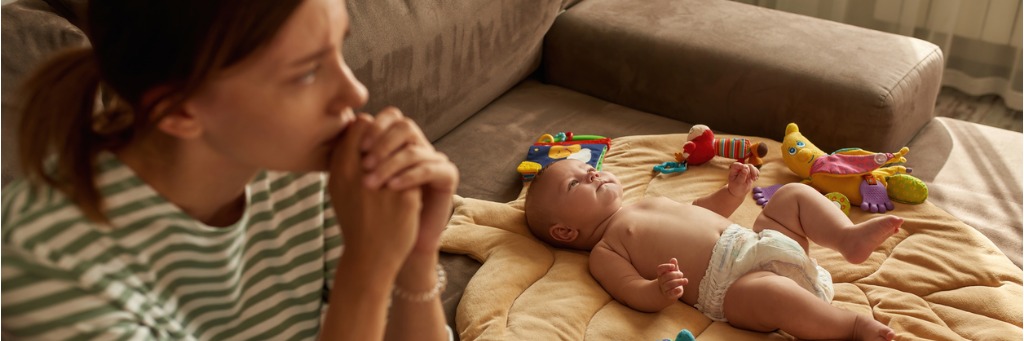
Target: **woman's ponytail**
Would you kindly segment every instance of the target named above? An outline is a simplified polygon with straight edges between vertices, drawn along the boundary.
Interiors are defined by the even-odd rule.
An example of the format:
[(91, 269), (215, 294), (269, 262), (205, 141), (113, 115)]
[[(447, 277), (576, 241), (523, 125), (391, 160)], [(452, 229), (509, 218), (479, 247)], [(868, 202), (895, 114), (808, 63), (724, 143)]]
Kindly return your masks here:
[(92, 221), (107, 222), (102, 207), (103, 203), (94, 180), (95, 171), (93, 161), (97, 154), (107, 143), (95, 129), (97, 112), (102, 112), (102, 101), (96, 102), (101, 81), (96, 59), (90, 46), (63, 51), (39, 67), (28, 77), (21, 90), (19, 152), (23, 174), (35, 185), (48, 185), (64, 193)]

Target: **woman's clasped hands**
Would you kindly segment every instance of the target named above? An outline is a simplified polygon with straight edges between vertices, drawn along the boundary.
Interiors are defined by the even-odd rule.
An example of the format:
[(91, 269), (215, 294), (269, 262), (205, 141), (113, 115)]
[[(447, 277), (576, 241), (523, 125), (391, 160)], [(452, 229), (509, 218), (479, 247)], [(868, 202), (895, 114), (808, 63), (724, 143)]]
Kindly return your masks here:
[(400, 266), (411, 255), (426, 257), (436, 257), (441, 232), (446, 224), (452, 208), (452, 197), (458, 184), (458, 170), (443, 153), (437, 151), (415, 123), (395, 108), (389, 106), (373, 117), (365, 114), (358, 115), (355, 121), (348, 126), (339, 139), (330, 160), (330, 177), (329, 190), (346, 244), (346, 252), (358, 257), (372, 257), (366, 261), (379, 261), (381, 266)]

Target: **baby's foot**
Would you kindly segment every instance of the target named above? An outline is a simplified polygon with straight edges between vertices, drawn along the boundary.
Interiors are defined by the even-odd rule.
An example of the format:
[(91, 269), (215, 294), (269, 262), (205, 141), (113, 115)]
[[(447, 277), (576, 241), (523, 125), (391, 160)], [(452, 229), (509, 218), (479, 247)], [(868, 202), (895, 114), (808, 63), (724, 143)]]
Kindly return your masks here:
[(894, 339), (895, 333), (892, 329), (885, 325), (864, 315), (858, 315), (855, 322), (854, 331), (854, 339), (857, 340), (873, 340), (871, 341), (882, 340), (889, 341)]
[(849, 262), (853, 264), (858, 264), (864, 262), (877, 247), (889, 237), (898, 231), (904, 220), (898, 216), (885, 215), (887, 216), (876, 217), (852, 226), (845, 231), (847, 234), (840, 251)]

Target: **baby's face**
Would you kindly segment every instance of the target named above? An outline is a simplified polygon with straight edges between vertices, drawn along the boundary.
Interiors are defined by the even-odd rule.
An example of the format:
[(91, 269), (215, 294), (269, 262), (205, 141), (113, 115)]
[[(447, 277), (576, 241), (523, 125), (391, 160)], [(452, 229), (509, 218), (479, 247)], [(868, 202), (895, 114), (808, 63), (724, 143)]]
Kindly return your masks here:
[(622, 206), (622, 187), (617, 178), (611, 173), (596, 170), (584, 162), (570, 159), (552, 164), (532, 185), (531, 191), (539, 191), (534, 197), (542, 207), (553, 208), (547, 212), (553, 212), (555, 220), (578, 229), (584, 230), (595, 227), (613, 214)]

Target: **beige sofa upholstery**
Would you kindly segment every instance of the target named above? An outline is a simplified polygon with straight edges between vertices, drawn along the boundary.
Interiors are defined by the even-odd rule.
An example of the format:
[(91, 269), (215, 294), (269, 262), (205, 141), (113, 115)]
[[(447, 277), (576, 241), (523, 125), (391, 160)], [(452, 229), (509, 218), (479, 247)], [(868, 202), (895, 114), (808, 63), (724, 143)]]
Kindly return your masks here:
[[(353, 33), (345, 45), (346, 61), (371, 92), (366, 111), (371, 112), (392, 104), (421, 124), (427, 136), (459, 166), (462, 179), (458, 191), (460, 196), (502, 202), (514, 200), (522, 187), (514, 168), (525, 155), (526, 147), (542, 133), (565, 131), (614, 137), (685, 132), (692, 124), (707, 124), (718, 132), (781, 140), (786, 123), (797, 122), (823, 150), (854, 146), (884, 152), (910, 145), (909, 163), (932, 190), (930, 201), (983, 232), (1020, 267), (1021, 239), (1021, 134), (948, 119), (935, 119), (932, 111), (941, 80), (942, 55), (938, 48), (924, 41), (721, 0), (546, 0), (456, 1), (348, 0)], [(13, 87), (26, 71), (58, 47), (83, 43), (81, 33), (69, 22), (78, 23), (84, 1), (22, 0), (3, 6), (3, 68), (4, 184), (12, 177), (16, 114)], [(462, 290), (479, 265), (468, 257), (444, 254), (442, 260), (451, 276), (444, 300), (449, 322), (453, 319)]]
[(544, 74), (545, 81), (616, 103), (686, 122), (701, 123), (730, 133), (779, 138), (786, 123), (795, 122), (804, 130), (828, 132), (815, 140), (816, 145), (828, 151), (846, 147), (859, 147), (871, 150), (899, 150), (930, 119), (941, 75), (942, 54), (937, 46), (924, 41), (728, 1), (622, 0), (614, 1), (584, 1), (560, 16), (545, 39)]

